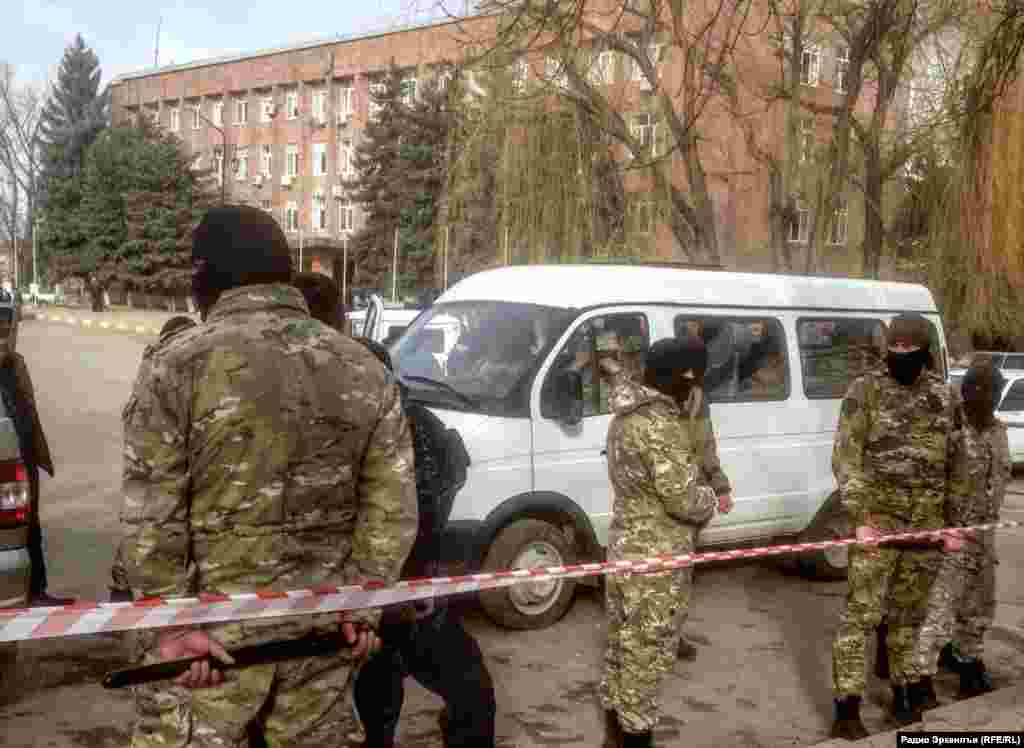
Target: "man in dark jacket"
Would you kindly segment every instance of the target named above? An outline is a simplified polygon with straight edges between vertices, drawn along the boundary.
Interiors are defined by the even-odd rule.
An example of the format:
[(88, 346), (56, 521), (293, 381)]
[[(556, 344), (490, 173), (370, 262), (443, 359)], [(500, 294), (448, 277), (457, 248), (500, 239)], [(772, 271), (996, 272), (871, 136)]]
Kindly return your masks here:
[(0, 392), (6, 412), (11, 416), (18, 439), (20, 450), (30, 484), (30, 510), (28, 534), (28, 548), (31, 564), (29, 603), (34, 606), (49, 606), (69, 604), (73, 599), (50, 596), (47, 592), (47, 580), (39, 511), (40, 478), (39, 469), (45, 470), (52, 478), (54, 469), (47, 441), (36, 407), (32, 382), (25, 359), (14, 350), (16, 326), (8, 319), (0, 319)]

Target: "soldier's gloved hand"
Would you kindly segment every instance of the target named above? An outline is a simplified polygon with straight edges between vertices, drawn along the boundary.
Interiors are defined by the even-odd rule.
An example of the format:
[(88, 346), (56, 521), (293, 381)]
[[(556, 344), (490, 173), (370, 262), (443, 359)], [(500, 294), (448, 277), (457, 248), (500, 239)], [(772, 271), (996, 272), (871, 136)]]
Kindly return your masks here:
[(955, 553), (962, 550), (964, 542), (962, 536), (951, 534), (943, 534), (943, 551), (947, 553)]
[(861, 526), (857, 526), (855, 534), (857, 540), (863, 542), (869, 542), (878, 539), (880, 536), (880, 531), (870, 526), (865, 525)]
[(719, 496), (718, 499), (718, 510), (720, 513), (727, 514), (733, 509), (734, 505), (733, 497), (731, 493), (727, 493)]
[(168, 660), (207, 655), (207, 658), (193, 663), (188, 671), (175, 679), (175, 683), (186, 688), (203, 688), (219, 685), (223, 680), (223, 673), (211, 665), (211, 659), (215, 658), (227, 664), (233, 664), (234, 660), (221, 644), (201, 630), (190, 630), (171, 634), (165, 634), (158, 639), (158, 652), (161, 660)]
[(361, 627), (351, 621), (344, 621), (341, 626), (342, 632), (346, 642), (351, 646), (356, 659), (362, 659), (377, 652), (382, 644), (373, 629)]

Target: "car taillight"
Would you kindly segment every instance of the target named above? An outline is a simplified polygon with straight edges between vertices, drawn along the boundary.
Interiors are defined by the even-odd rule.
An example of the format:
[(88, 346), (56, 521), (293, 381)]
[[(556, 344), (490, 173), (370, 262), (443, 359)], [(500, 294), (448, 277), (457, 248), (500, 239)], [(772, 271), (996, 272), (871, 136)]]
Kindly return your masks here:
[(0, 462), (0, 525), (22, 525), (28, 523), (30, 510), (30, 485), (25, 465), (20, 462)]

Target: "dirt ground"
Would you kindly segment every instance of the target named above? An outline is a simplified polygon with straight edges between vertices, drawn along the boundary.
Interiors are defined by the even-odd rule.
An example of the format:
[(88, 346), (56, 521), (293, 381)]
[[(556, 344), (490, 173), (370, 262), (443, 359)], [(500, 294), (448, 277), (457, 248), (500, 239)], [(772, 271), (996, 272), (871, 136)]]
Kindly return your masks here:
[[(812, 745), (827, 739), (831, 719), (830, 648), (846, 584), (806, 581), (775, 562), (720, 565), (699, 569), (687, 635), (700, 649), (696, 662), (680, 662), (665, 685), (663, 697), (665, 716), (656, 738), (662, 746), (744, 746), (770, 748)], [(52, 591), (93, 599), (104, 598), (116, 534), (121, 453), (120, 410), (127, 397), (146, 338), (29, 321), (20, 332), (19, 346), (29, 361), (59, 474), (43, 484), (42, 518), (47, 533)], [(540, 632), (514, 632), (495, 628), (470, 601), (460, 602), (469, 630), (478, 637), (497, 687), (499, 743), (504, 746), (598, 745), (602, 738), (601, 713), (595, 697), (604, 640), (604, 618), (599, 590), (581, 588), (575, 606), (561, 623)], [(126, 661), (117, 636), (40, 641), (21, 646), (16, 668), (6, 667), (0, 697), (3, 746), (111, 748), (126, 745), (134, 712), (129, 693), (101, 689), (101, 675)], [(1024, 563), (1024, 532), (1013, 531), (1000, 534), (1000, 604), (986, 659), (998, 687), (1019, 679), (1024, 671), (1024, 595), (1016, 581)], [(429, 748), (441, 745), (436, 717), (441, 701), (410, 681), (399, 734), (403, 746)], [(883, 715), (888, 701), (888, 685), (871, 678), (864, 720), (872, 732), (888, 728)], [(1024, 519), (1024, 483), (1017, 481), (1007, 501), (1005, 519)], [(938, 684), (941, 701), (951, 701), (956, 682), (944, 675)]]

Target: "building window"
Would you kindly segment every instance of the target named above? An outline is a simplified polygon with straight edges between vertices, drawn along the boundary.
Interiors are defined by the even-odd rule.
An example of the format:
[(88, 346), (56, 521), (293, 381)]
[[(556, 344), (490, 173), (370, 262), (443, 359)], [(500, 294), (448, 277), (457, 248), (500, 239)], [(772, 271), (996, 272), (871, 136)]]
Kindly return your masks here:
[(286, 157), (286, 175), (293, 178), (297, 176), (299, 172), (299, 157), (298, 146), (294, 144), (290, 144), (287, 146)]
[(328, 174), (327, 143), (313, 143), (312, 148), (313, 176), (324, 176)]
[(346, 202), (339, 205), (339, 232), (350, 232), (354, 231), (355, 206), (350, 202)]
[(327, 123), (327, 92), (324, 90), (316, 90), (313, 95), (313, 118), (319, 123)]
[(236, 126), (240, 126), (247, 122), (248, 106), (248, 100), (236, 100), (235, 123)]
[(355, 88), (349, 85), (338, 88), (338, 99), (337, 116), (339, 122), (344, 122), (351, 118), (354, 112), (355, 96)]
[(248, 176), (248, 155), (247, 148), (238, 148), (235, 155), (236, 165), (236, 179), (240, 181), (246, 179)]
[(323, 192), (317, 192), (313, 194), (312, 205), (312, 228), (314, 232), (325, 232), (327, 228), (327, 217), (326, 200)]
[(795, 243), (807, 243), (809, 239), (810, 223), (810, 211), (808, 206), (802, 201), (797, 199), (795, 203), (795, 208), (796, 212), (795, 219), (790, 226), (789, 241)]
[(380, 112), (383, 108), (382, 104), (378, 103), (378, 99), (383, 98), (386, 92), (386, 87), (384, 83), (377, 82), (369, 85), (370, 99), (368, 109), (369, 118), (373, 121), (377, 121)]
[(193, 155), (193, 157), (190, 165), (190, 169), (194, 171), (199, 171), (202, 167), (202, 152), (198, 152)]
[(338, 151), (338, 172), (340, 177), (344, 179), (350, 179), (355, 176), (354, 159), (354, 151), (350, 140), (343, 140), (339, 142)]
[(213, 104), (213, 123), (217, 126), (223, 126), (224, 122), (223, 112), (224, 112), (224, 102), (219, 100)]
[(848, 231), (848, 206), (846, 196), (840, 196), (837, 200), (830, 232), (830, 243), (834, 245), (844, 245), (847, 243)]
[(657, 119), (655, 114), (646, 112), (634, 115), (631, 128), (632, 134), (644, 151), (649, 151), (651, 156), (656, 155), (656, 143), (658, 128)]
[(447, 91), (449, 85), (455, 76), (450, 69), (444, 69), (437, 74), (437, 87), (439, 91), (443, 92)]
[(297, 91), (289, 91), (286, 96), (286, 113), (288, 119), (296, 119), (299, 114), (299, 97)]
[(201, 125), (201, 109), (199, 104), (194, 104), (191, 108), (192, 129), (196, 130), (200, 129)]
[(297, 203), (292, 201), (287, 203), (285, 211), (285, 230), (289, 232), (297, 232), (299, 224), (298, 217), (298, 207)]
[(813, 158), (815, 142), (815, 121), (813, 117), (805, 117), (800, 120), (799, 141), (799, 163), (803, 165), (811, 162)]
[(265, 97), (261, 99), (260, 108), (260, 117), (262, 123), (270, 123), (275, 112), (273, 97)]
[(170, 109), (169, 129), (173, 132), (179, 131), (180, 123), (180, 110), (176, 107)]
[(261, 146), (261, 174), (266, 177), (270, 177), (272, 174), (272, 155), (273, 149), (272, 145), (265, 144)]
[(268, 199), (260, 200), (260, 209), (268, 213), (272, 213), (272, 201)]
[(817, 45), (811, 44), (804, 46), (802, 54), (800, 71), (801, 79), (801, 84), (809, 86), (817, 86), (819, 82), (820, 72), (820, 49)]
[(841, 46), (837, 49), (836, 58), (835, 83), (836, 91), (840, 93), (846, 93), (847, 91), (850, 62), (849, 51), (849, 47), (845, 46)]
[(413, 107), (417, 100), (417, 89), (418, 83), (416, 77), (410, 77), (402, 80), (401, 84), (402, 102), (406, 107)]
[(524, 90), (528, 81), (529, 67), (527, 61), (524, 57), (520, 57), (513, 63), (512, 72), (512, 84), (515, 91), (520, 92)]
[(653, 202), (642, 198), (631, 203), (629, 207), (630, 220), (632, 231), (635, 235), (644, 236), (649, 236), (655, 231), (655, 208)]
[(592, 84), (596, 86), (610, 85), (614, 79), (614, 59), (613, 52), (606, 50), (600, 52), (593, 58), (589, 72), (589, 79)]
[(223, 185), (224, 165), (224, 156), (222, 151), (218, 149), (214, 155), (214, 163), (216, 172), (216, 176), (218, 185)]

